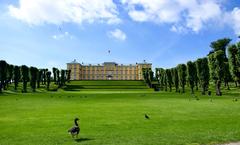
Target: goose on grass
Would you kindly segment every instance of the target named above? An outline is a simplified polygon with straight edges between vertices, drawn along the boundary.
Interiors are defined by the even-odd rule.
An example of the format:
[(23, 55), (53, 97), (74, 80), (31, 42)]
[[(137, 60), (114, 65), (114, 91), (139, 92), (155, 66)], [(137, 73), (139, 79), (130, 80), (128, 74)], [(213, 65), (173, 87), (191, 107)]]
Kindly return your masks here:
[(70, 129), (68, 131), (72, 136), (74, 139), (75, 135), (77, 139), (78, 137), (78, 135), (80, 131), (80, 126), (79, 128), (78, 121), (80, 119), (76, 118), (74, 120), (74, 126)]

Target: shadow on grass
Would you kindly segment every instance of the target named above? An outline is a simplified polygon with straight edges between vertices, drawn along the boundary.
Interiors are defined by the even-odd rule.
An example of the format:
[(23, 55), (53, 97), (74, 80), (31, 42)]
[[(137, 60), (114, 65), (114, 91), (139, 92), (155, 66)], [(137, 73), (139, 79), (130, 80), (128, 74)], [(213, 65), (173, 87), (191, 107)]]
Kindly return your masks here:
[(95, 139), (87, 138), (78, 138), (80, 139), (75, 139), (76, 142), (80, 142), (93, 140)]

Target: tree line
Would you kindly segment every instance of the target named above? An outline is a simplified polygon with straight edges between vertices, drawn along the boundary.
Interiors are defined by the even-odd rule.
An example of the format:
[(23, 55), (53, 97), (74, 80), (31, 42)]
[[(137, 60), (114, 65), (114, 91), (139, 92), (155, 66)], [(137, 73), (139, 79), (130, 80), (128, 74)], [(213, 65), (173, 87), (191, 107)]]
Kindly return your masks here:
[(210, 44), (210, 46), (212, 49), (206, 57), (199, 58), (195, 61), (189, 61), (185, 64), (178, 64), (176, 67), (167, 69), (160, 68), (156, 68), (155, 73), (155, 78), (153, 78), (153, 74), (152, 70), (146, 69), (142, 70), (144, 71), (143, 76), (146, 83), (152, 88), (152, 83), (155, 79), (158, 83), (159, 90), (165, 90), (165, 91), (169, 90), (171, 92), (173, 87), (175, 88), (176, 92), (180, 92), (185, 93), (185, 87), (187, 83), (191, 90), (192, 95), (195, 90), (201, 89), (202, 94), (205, 95), (209, 88), (209, 83), (212, 82), (215, 84), (216, 95), (221, 96), (222, 94), (221, 89), (221, 85), (224, 83), (225, 88), (229, 89), (229, 82), (234, 82), (236, 87), (240, 86), (240, 41), (235, 44), (230, 44), (231, 39), (227, 38), (223, 38), (215, 41)]
[[(34, 93), (36, 90), (36, 88), (40, 88), (42, 84), (48, 91), (49, 89), (51, 81), (52, 82), (58, 86), (58, 88), (62, 87), (66, 84), (65, 83), (70, 81), (71, 71), (72, 70), (60, 70), (54, 67), (52, 70), (52, 72), (47, 69), (39, 69), (36, 67), (29, 67), (25, 65), (20, 66), (9, 64), (4, 60), (0, 60), (0, 92), (1, 94), (3, 90), (7, 90), (8, 89), (10, 84), (14, 83), (14, 90), (18, 91), (18, 87), (19, 83), (22, 83), (22, 93), (26, 93), (28, 84), (29, 83), (32, 90)], [(50, 76), (53, 74), (53, 77)]]

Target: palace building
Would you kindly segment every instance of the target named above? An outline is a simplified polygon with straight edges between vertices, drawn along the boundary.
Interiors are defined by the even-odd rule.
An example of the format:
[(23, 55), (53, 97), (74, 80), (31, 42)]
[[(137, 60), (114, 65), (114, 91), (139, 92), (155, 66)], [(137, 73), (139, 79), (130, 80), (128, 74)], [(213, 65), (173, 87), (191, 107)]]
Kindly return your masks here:
[(143, 63), (129, 64), (128, 65), (118, 64), (114, 62), (105, 62), (102, 64), (93, 65), (93, 64), (84, 65), (83, 63), (81, 64), (75, 60), (67, 64), (67, 69), (72, 71), (71, 72), (71, 80), (143, 80), (143, 72), (142, 74), (143, 69), (150, 69), (152, 68), (152, 64), (145, 61)]

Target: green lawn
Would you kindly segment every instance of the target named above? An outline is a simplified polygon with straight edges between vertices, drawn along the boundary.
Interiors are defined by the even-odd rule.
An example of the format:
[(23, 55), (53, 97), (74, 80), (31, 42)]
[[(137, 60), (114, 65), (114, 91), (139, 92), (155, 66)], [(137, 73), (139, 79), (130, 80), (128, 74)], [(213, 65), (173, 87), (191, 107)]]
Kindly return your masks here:
[[(240, 93), (239, 89), (233, 89), (230, 91), (223, 90), (225, 95), (220, 97), (214, 96), (212, 103), (208, 96), (202, 96), (197, 93), (199, 100), (190, 97), (189, 92), (184, 94), (165, 92), (159, 92), (136, 90), (132, 91), (110, 90), (70, 91), (59, 90), (58, 92), (46, 92), (42, 89), (35, 93), (28, 93), (24, 94), (8, 91), (0, 96), (0, 145), (67, 145), (76, 144), (105, 145), (121, 144), (124, 145), (155, 145), (159, 144), (166, 145), (171, 145), (190, 144), (194, 145), (201, 144), (213, 144), (236, 141), (240, 141)], [(79, 139), (75, 140), (66, 132), (73, 124), (73, 119), (79, 116), (81, 131)], [(150, 121), (144, 118), (145, 112), (150, 116)], [(233, 101), (233, 97), (238, 97), (238, 101)]]

